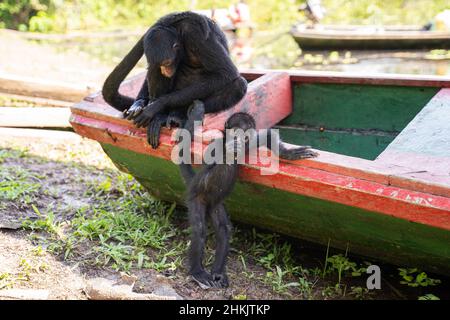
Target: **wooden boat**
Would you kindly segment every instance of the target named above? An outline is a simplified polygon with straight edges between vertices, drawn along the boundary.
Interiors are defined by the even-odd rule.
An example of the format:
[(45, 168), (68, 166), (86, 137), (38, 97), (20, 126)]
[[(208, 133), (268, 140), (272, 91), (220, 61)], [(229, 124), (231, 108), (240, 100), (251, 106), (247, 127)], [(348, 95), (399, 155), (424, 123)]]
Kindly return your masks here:
[[(227, 205), (234, 220), (250, 224), (321, 244), (343, 249), (366, 256), (450, 275), (450, 79), (439, 77), (405, 76), (355, 76), (336, 73), (304, 72), (243, 72), (250, 82), (247, 97), (232, 110), (223, 114), (209, 115), (205, 121), (205, 127), (220, 129), (228, 116), (239, 109), (254, 115), (260, 128), (276, 125), (285, 141), (295, 144), (312, 145), (320, 154), (318, 158), (298, 161), (280, 161), (278, 173), (271, 175), (261, 175), (261, 165), (242, 165), (240, 179)], [(131, 174), (157, 198), (182, 204), (184, 187), (176, 166), (169, 158), (174, 144), (170, 139), (171, 131), (163, 128), (160, 147), (154, 151), (147, 145), (145, 130), (137, 129), (128, 121), (122, 119), (120, 113), (105, 104), (100, 94), (93, 94), (72, 108), (71, 125), (80, 135), (97, 140), (118, 168)], [(130, 95), (136, 94), (143, 80), (142, 74), (121, 85), (121, 91)]]
[(302, 50), (327, 50), (352, 49), (356, 50), (413, 49), (433, 49), (450, 48), (450, 31), (426, 31), (422, 30), (418, 27), (413, 27), (389, 26), (380, 28), (376, 26), (335, 26), (319, 25), (313, 28), (308, 28), (304, 25), (298, 25), (293, 27), (290, 32)]

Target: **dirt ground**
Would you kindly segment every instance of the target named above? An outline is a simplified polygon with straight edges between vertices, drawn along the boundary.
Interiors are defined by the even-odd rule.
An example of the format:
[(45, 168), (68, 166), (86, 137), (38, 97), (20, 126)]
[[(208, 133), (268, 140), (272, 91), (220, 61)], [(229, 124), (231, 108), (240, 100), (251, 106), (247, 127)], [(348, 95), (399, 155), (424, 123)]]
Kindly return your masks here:
[[(0, 30), (0, 42), (2, 45), (2, 50), (0, 50), (0, 74), (7, 74), (34, 79), (42, 81), (66, 84), (70, 86), (77, 85), (92, 88), (98, 88), (110, 70), (111, 67), (100, 61), (92, 57), (77, 50), (65, 50), (63, 54), (57, 50), (58, 46), (52, 45), (38, 44), (6, 34)], [(29, 53), (34, 51), (34, 55)]]

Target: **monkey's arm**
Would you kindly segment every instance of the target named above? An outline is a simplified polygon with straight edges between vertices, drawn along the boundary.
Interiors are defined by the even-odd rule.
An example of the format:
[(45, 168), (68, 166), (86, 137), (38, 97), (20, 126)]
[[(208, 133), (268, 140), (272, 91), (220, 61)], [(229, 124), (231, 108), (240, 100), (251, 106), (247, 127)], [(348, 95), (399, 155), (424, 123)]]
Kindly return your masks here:
[(289, 160), (294, 160), (310, 158), (317, 157), (318, 153), (312, 150), (310, 146), (296, 146), (289, 148), (286, 143), (282, 141), (277, 130), (270, 129), (265, 132), (258, 133), (258, 146), (265, 146), (281, 158)]

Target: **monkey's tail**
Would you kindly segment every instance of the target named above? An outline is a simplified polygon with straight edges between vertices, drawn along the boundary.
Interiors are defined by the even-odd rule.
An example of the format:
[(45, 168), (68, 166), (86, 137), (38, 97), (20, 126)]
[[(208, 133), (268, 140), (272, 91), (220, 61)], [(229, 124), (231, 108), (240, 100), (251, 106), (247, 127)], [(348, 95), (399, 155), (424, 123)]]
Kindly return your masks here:
[(179, 166), (181, 174), (184, 180), (186, 185), (189, 185), (195, 175), (195, 172), (190, 164), (181, 163)]
[(144, 37), (142, 37), (131, 50), (124, 58), (115, 68), (110, 74), (105, 81), (102, 90), (102, 94), (106, 102), (113, 107), (119, 111), (123, 111), (133, 104), (134, 100), (133, 98), (122, 95), (119, 93), (119, 89), (120, 85), (129, 73), (134, 67), (138, 62), (144, 53), (143, 45), (143, 41)]

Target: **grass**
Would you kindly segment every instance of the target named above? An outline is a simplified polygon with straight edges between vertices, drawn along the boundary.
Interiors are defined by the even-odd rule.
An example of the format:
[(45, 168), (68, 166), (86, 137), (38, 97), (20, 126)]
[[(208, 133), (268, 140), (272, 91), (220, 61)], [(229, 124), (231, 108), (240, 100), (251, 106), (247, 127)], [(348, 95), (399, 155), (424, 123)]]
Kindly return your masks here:
[(428, 277), (426, 273), (421, 271), (416, 268), (399, 268), (399, 274), (403, 279), (400, 283), (407, 286), (412, 287), (420, 287), (435, 286), (441, 283), (441, 281), (437, 279), (433, 279)]
[(27, 156), (26, 150), (4, 149), (0, 149), (0, 164), (4, 162), (7, 159), (14, 159), (23, 158)]
[[(35, 201), (41, 190), (41, 179), (44, 177), (18, 166), (1, 166), (0, 171), (0, 210), (5, 210), (8, 206), (12, 204), (18, 208), (22, 208), (30, 205), (34, 201)], [(24, 154), (18, 153), (0, 152), (0, 165), (8, 156), (13, 157), (22, 157)]]
[(66, 224), (63, 233), (61, 224), (56, 221), (52, 212), (48, 212), (44, 215), (38, 212), (39, 219), (25, 222), (24, 227), (36, 232), (45, 232), (50, 235), (51, 251), (58, 253), (63, 253), (66, 258), (72, 255), (77, 249), (90, 242), (88, 256), (92, 256), (90, 263), (102, 266), (110, 265), (117, 270), (128, 271), (132, 268), (153, 267), (159, 270), (166, 268), (173, 269), (180, 265), (178, 257), (186, 247), (179, 245), (174, 247), (167, 245), (178, 232), (170, 222), (171, 216), (175, 210), (175, 206), (169, 206), (153, 199), (129, 175), (120, 174), (116, 177), (108, 177), (99, 183), (89, 182), (86, 194), (92, 198), (93, 205), (80, 208), (76, 211), (74, 218)]
[[(49, 267), (47, 263), (39, 261), (39, 259), (34, 259), (34, 257), (29, 258), (27, 257), (22, 257), (19, 262), (17, 266), (17, 272), (13, 273), (8, 272), (0, 273), (0, 290), (5, 289), (10, 289), (21, 282), (25, 282), (30, 281), (32, 275), (36, 273), (45, 272)], [(36, 257), (40, 257), (42, 255), (37, 255), (35, 251), (34, 253)]]
[[(292, 297), (298, 295), (308, 299), (312, 298), (317, 276), (317, 269), (308, 269), (304, 268), (296, 261), (295, 254), (290, 243), (282, 239), (279, 234), (257, 232), (254, 228), (249, 231), (238, 231), (234, 239), (233, 243), (237, 242), (243, 244), (237, 258), (241, 261), (242, 266), (247, 277), (252, 279), (256, 278), (268, 285), (277, 293)], [(263, 276), (256, 275), (247, 271), (247, 262), (245, 257), (248, 257), (258, 265), (264, 268), (265, 272)]]
[[(0, 199), (4, 200), (15, 201), (20, 200), (26, 203), (30, 203), (33, 195), (37, 194), (40, 189), (39, 176), (32, 176), (29, 171), (23, 169), (18, 167), (3, 169), (0, 173)], [(35, 181), (29, 181), (30, 178)]]

